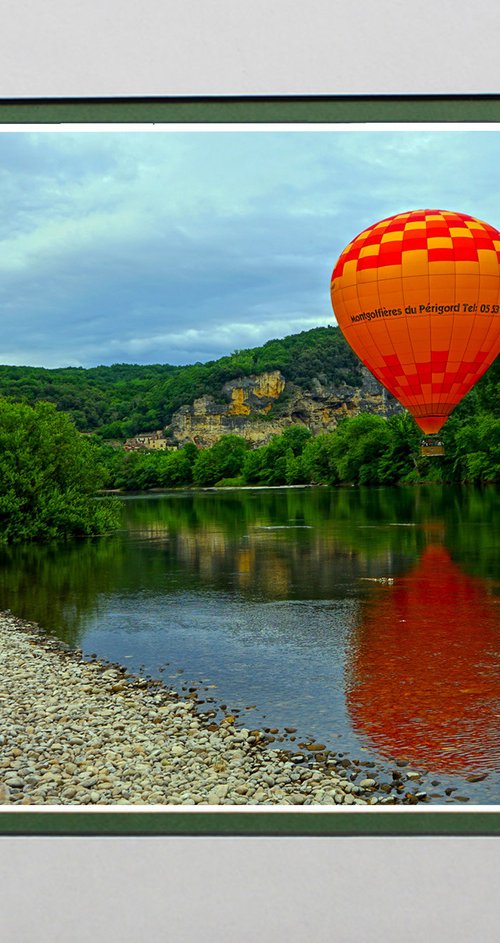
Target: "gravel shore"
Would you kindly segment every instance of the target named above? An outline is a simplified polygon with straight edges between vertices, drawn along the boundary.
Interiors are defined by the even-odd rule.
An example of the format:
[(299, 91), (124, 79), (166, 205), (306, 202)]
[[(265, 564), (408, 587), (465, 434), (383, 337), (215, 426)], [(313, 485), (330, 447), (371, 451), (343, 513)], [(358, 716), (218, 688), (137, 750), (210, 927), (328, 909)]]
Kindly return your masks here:
[(227, 716), (219, 723), (196, 709), (195, 696), (182, 699), (159, 683), (130, 676), (124, 667), (88, 660), (42, 632), (36, 624), (23, 622), (8, 612), (0, 614), (0, 667), (2, 682), (0, 690), (0, 805), (264, 805), (354, 805), (426, 802), (426, 792), (419, 792), (420, 774), (406, 770), (392, 771), (384, 784), (365, 768), (376, 764), (341, 760), (315, 743), (299, 753), (266, 748), (263, 733), (235, 725), (235, 717)]

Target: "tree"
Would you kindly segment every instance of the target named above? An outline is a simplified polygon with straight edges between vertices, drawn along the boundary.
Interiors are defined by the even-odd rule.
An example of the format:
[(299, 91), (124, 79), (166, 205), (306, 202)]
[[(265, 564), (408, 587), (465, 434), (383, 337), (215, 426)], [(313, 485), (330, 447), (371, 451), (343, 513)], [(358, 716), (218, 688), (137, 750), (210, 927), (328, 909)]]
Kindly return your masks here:
[(107, 472), (94, 443), (79, 434), (67, 416), (57, 412), (52, 404), (40, 402), (34, 408), (0, 399), (0, 539), (4, 542), (16, 542), (35, 539), (42, 540), (64, 537), (102, 534), (118, 527), (117, 503), (109, 499), (96, 499), (94, 494), (106, 484)]
[(214, 454), (213, 449), (205, 449), (200, 451), (193, 466), (193, 480), (194, 484), (200, 487), (209, 487), (214, 485), (221, 476), (219, 474), (219, 466), (217, 460), (217, 456)]
[(312, 433), (306, 426), (300, 425), (289, 426), (282, 434), (281, 437), (287, 448), (291, 448), (294, 456), (300, 455), (308, 441), (312, 438)]
[(338, 472), (332, 454), (332, 445), (335, 434), (322, 433), (308, 441), (301, 456), (303, 469), (306, 480), (314, 484), (336, 484), (338, 481)]
[(383, 484), (392, 484), (402, 480), (407, 476), (414, 474), (422, 434), (412, 417), (408, 412), (393, 415), (387, 421), (387, 430), (390, 436), (386, 450), (380, 457), (378, 461), (378, 481)]
[(234, 478), (240, 475), (248, 448), (248, 443), (244, 438), (232, 434), (221, 437), (211, 448), (199, 452), (193, 466), (193, 482), (200, 486), (208, 486), (215, 485), (218, 481), (228, 478)]
[[(180, 486), (192, 483), (192, 453), (188, 446), (176, 451), (169, 452), (162, 456), (163, 460), (160, 469), (160, 485), (164, 487)], [(196, 447), (193, 446), (195, 453), (197, 452)]]
[(261, 484), (266, 483), (267, 473), (267, 446), (262, 446), (246, 453), (242, 471), (243, 477), (246, 483), (251, 484)]
[(500, 419), (490, 415), (478, 416), (475, 421), (461, 426), (456, 432), (455, 439), (455, 471), (460, 480), (473, 482), (486, 481), (497, 481), (500, 477)]
[(340, 481), (358, 484), (374, 484), (379, 482), (380, 478), (378, 465), (379, 460), (390, 451), (391, 439), (391, 433), (387, 421), (379, 416), (368, 414), (361, 414), (356, 417), (343, 420), (339, 425), (333, 437), (332, 446), (332, 458), (337, 470)]

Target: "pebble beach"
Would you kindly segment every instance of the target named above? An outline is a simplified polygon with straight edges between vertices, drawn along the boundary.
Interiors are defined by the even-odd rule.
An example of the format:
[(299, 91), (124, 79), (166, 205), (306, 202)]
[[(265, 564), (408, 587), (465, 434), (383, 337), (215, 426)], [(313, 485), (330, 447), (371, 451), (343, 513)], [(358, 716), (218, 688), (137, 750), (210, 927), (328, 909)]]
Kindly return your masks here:
[(161, 683), (130, 675), (123, 666), (84, 659), (81, 653), (46, 635), (37, 624), (23, 621), (8, 612), (0, 614), (0, 806), (85, 805), (153, 805), (264, 806), (413, 804), (428, 801), (420, 772), (395, 768), (383, 778), (369, 769), (376, 764), (361, 760), (347, 761), (313, 743), (300, 752), (270, 748), (261, 732), (241, 727), (230, 714), (216, 724), (211, 716), (196, 709), (196, 697), (180, 697)]

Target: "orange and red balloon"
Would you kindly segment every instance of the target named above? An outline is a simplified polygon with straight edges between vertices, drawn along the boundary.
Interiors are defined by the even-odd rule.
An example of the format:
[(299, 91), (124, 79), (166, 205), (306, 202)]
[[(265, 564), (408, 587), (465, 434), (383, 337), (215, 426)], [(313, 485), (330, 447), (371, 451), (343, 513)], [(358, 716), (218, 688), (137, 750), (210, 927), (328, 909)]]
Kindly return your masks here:
[(377, 379), (409, 410), (424, 433), (437, 433), (454, 408), (493, 362), (500, 350), (500, 232), (490, 225), (466, 214), (437, 210), (417, 210), (398, 214), (372, 225), (355, 238), (340, 255), (331, 279), (332, 304), (339, 326), (351, 347)]

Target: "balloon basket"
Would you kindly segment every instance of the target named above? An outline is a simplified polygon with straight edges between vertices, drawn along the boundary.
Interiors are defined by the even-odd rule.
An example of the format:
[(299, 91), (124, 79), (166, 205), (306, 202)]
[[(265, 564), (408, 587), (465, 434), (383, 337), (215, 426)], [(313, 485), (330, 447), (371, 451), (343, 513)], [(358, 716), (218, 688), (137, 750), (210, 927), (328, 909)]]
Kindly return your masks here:
[(442, 441), (431, 436), (422, 440), (420, 448), (420, 457), (428, 457), (445, 456), (445, 449)]

